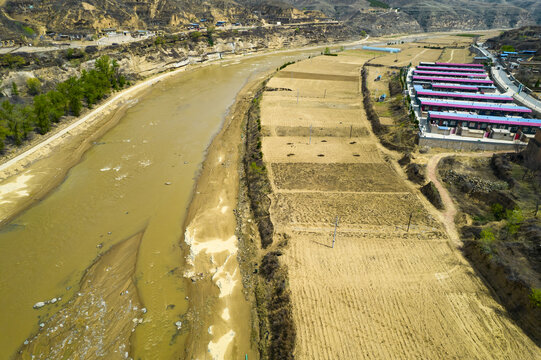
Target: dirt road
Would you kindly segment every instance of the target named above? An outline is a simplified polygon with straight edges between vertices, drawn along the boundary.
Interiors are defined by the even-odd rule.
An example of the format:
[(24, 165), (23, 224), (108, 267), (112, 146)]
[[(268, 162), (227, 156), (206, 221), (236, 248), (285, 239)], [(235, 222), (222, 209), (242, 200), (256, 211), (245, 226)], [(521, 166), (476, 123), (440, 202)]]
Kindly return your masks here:
[[(540, 350), (512, 321), (455, 246), (456, 236), (447, 222), (442, 223), (429, 206), (396, 172), (395, 165), (380, 149), (361, 106), (359, 71), (366, 58), (359, 51), (353, 56), (347, 52), (336, 57), (319, 57), (290, 66), (269, 82), (268, 87), (291, 90), (265, 92), (262, 103), (262, 148), (273, 190), (271, 214), (276, 233), (288, 233), (291, 239), (282, 259), (288, 267), (293, 306), (293, 315), (297, 330), (296, 359), (512, 359), (539, 358)], [(338, 218), (336, 241), (333, 248), (333, 232)], [(446, 211), (446, 218), (453, 219), (453, 207)], [(336, 116), (329, 115), (329, 109), (341, 109)], [(412, 222), (407, 232), (410, 215)], [(297, 74), (288, 78), (288, 72)]]

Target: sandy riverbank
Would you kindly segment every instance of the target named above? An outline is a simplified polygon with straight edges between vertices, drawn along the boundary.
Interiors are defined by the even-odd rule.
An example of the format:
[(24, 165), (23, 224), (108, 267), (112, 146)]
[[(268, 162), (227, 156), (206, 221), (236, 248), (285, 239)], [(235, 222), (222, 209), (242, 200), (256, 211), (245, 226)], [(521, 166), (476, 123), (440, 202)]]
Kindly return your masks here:
[(239, 173), (243, 152), (243, 136), (242, 124), (252, 101), (253, 95), (267, 74), (252, 81), (238, 94), (237, 99), (221, 130), (210, 145), (189, 207), (185, 225), (185, 242), (188, 247), (185, 277), (193, 280), (189, 289), (191, 329), (186, 352), (187, 358), (204, 358), (207, 353), (214, 359), (244, 358), (247, 354), (250, 359), (257, 358), (257, 344), (251, 343), (252, 329), (252, 306), (245, 297), (237, 254), (239, 250), (236, 234), (237, 222), (235, 214), (239, 190)]

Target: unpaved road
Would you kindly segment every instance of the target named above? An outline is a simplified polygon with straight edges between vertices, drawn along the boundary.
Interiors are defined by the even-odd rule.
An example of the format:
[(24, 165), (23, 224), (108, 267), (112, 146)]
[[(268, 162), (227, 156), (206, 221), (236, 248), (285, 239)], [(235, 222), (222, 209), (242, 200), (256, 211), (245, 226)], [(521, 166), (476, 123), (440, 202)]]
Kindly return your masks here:
[[(297, 338), (295, 357), (300, 359), (538, 359), (541, 351), (512, 321), (458, 250), (453, 239), (458, 239), (447, 222), (441, 223), (434, 210), (395, 171), (396, 164), (388, 162), (370, 128), (361, 104), (359, 79), (343, 81), (356, 73), (367, 59), (360, 51), (332, 57), (320, 57), (290, 66), (269, 82), (268, 86), (293, 90), (267, 92), (263, 95), (261, 124), (263, 135), (262, 148), (273, 189), (271, 216), (277, 233), (289, 233), (291, 239), (282, 259), (288, 268)], [(335, 246), (331, 247), (336, 216), (340, 218)], [(328, 109), (347, 109), (335, 117), (327, 115)], [(446, 211), (446, 218), (453, 219), (453, 209)], [(406, 232), (410, 214), (412, 218), (411, 230)], [(288, 72), (297, 74), (288, 78)]]

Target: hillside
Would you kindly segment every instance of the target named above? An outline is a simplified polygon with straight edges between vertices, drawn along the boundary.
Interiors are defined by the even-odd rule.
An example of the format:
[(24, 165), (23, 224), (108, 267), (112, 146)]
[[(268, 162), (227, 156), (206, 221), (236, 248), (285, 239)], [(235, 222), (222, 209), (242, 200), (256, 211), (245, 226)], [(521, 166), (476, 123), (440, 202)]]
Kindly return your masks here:
[(206, 0), (85, 0), (8, 0), (0, 4), (0, 39), (18, 38), (22, 35), (32, 37), (50, 31), (67, 33), (80, 32), (94, 32), (110, 27), (162, 29), (171, 32), (183, 30), (186, 24), (205, 18), (212, 21), (240, 22), (244, 24), (254, 24), (300, 22), (328, 17), (343, 21), (357, 31), (364, 30), (375, 35), (396, 33), (460, 29), (465, 30), (517, 27), (541, 23), (541, 0), (519, 0), (512, 2), (505, 0), (445, 0), (441, 1), (431, 0), (420, 2), (409, 0)]

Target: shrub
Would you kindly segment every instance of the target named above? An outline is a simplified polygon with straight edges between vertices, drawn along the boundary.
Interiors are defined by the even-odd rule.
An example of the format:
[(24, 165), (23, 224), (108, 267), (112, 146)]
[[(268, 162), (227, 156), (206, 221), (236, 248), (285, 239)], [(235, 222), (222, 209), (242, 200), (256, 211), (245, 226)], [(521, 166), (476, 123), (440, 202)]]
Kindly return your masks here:
[(10, 69), (22, 67), (22, 66), (26, 65), (26, 62), (24, 58), (20, 56), (16, 55), (6, 54), (0, 58), (0, 65), (9, 67)]
[(491, 211), (497, 221), (502, 220), (505, 216), (505, 212), (504, 208), (501, 204), (497, 203), (494, 203), (491, 207)]
[(506, 212), (507, 226), (506, 226), (509, 234), (514, 235), (518, 233), (518, 230), (520, 226), (524, 220), (524, 217), (521, 210), (519, 208), (512, 210), (507, 210)]
[(14, 82), (12, 82), (12, 96), (18, 96), (19, 94), (18, 87), (16, 83)]
[(480, 240), (481, 247), (485, 253), (491, 253), (492, 251), (491, 247), (495, 240), (495, 236), (492, 229), (488, 228), (481, 230), (481, 236), (479, 242)]
[(541, 288), (532, 288), (529, 297), (531, 302), (533, 306), (537, 307), (541, 307)]
[(196, 31), (189, 33), (189, 35), (191, 40), (194, 41), (198, 41), (199, 39), (202, 35), (200, 32)]
[(515, 48), (511, 45), (502, 45), (501, 47), (501, 51), (505, 51), (514, 52), (515, 50)]
[(26, 82), (27, 87), (28, 89), (28, 93), (31, 95), (38, 95), (41, 91), (41, 82), (36, 78), (28, 78)]

